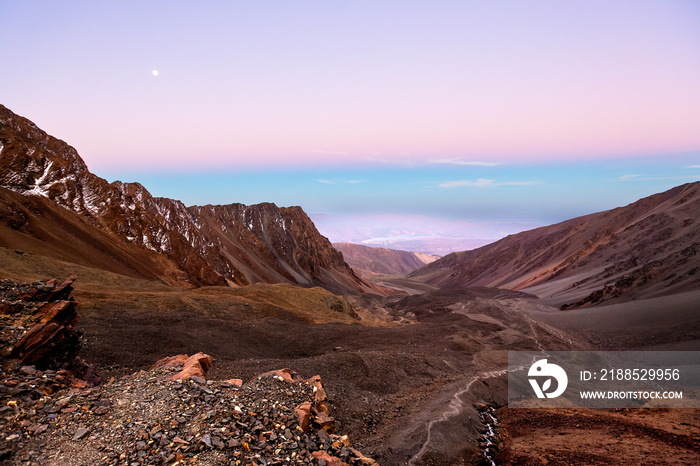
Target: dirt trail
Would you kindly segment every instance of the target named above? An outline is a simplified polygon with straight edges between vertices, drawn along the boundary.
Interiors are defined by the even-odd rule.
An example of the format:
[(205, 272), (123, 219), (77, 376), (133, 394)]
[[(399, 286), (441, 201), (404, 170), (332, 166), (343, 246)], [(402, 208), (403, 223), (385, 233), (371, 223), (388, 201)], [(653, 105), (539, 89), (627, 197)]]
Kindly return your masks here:
[[(444, 408), (435, 412), (434, 417), (425, 423), (425, 439), (420, 448), (408, 461), (409, 466), (421, 464), (431, 450), (435, 454), (445, 447), (443, 439), (435, 440), (433, 431), (442, 425), (442, 430), (459, 428), (457, 418), (472, 415), (476, 410), (478, 395), (471, 392), (474, 385), (478, 382), (483, 382), (495, 378), (504, 378), (509, 373), (508, 368), (501, 369), (485, 369), (470, 378), (467, 383), (455, 391)], [(523, 303), (499, 300), (486, 300), (477, 307), (472, 303), (461, 303), (457, 306), (453, 306), (454, 312), (464, 315), (469, 316), (470, 312), (478, 313), (476, 317), (480, 320), (490, 320), (496, 322), (495, 316), (500, 312), (511, 318), (505, 320), (520, 321), (526, 324), (529, 331), (531, 339), (543, 356), (547, 355), (542, 338), (549, 340), (553, 337), (560, 340), (562, 344), (573, 345), (572, 340), (564, 335), (537, 322), (519, 310)], [(479, 417), (479, 430), (489, 433), (489, 422), (494, 424), (498, 422), (493, 413), (486, 417), (482, 413)], [(505, 399), (501, 399), (494, 407), (498, 408), (505, 403)], [(512, 369), (516, 371), (526, 370), (525, 365)], [(488, 316), (482, 313), (484, 309), (491, 310)], [(492, 463), (491, 453), (485, 459)], [(465, 432), (465, 439), (469, 437), (469, 432)], [(466, 441), (474, 441), (479, 439), (472, 438)], [(480, 433), (480, 437), (484, 438), (485, 433)], [(512, 322), (508, 322), (511, 328)]]
[(432, 441), (432, 429), (436, 424), (444, 422), (453, 417), (458, 415), (464, 411), (467, 406), (472, 407), (472, 404), (464, 401), (462, 397), (469, 392), (472, 386), (475, 382), (505, 375), (509, 371), (506, 369), (502, 370), (483, 372), (478, 375), (473, 377), (466, 386), (455, 393), (446, 409), (441, 416), (428, 422), (426, 427), (427, 433), (426, 439), (421, 448), (408, 462), (408, 466), (414, 466), (426, 453), (430, 448)]

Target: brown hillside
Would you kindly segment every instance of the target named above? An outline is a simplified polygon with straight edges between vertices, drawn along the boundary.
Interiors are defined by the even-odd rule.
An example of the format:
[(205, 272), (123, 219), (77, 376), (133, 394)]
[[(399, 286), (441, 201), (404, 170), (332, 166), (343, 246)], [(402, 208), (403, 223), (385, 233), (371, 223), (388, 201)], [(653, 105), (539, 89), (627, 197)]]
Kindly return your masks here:
[[(139, 183), (108, 182), (91, 173), (74, 148), (42, 131), (30, 121), (0, 105), (0, 185), (8, 197), (10, 191), (29, 199), (9, 198), (1, 208), (5, 211), (3, 245), (9, 247), (32, 246), (30, 251), (113, 271), (125, 270), (130, 274), (145, 278), (157, 278), (170, 283), (173, 279), (185, 286), (264, 283), (288, 283), (306, 286), (321, 286), (338, 293), (367, 291), (381, 293), (378, 288), (360, 279), (299, 207), (279, 208), (273, 204), (187, 207), (180, 201), (154, 197)], [(41, 203), (42, 215), (33, 219), (32, 228), (27, 228), (21, 215), (13, 213), (12, 202), (22, 204)], [(44, 252), (37, 227), (40, 223), (42, 230), (73, 244), (58, 243)], [(110, 244), (103, 253), (91, 254), (89, 248), (100, 249), (105, 242)], [(129, 254), (121, 258), (122, 265), (113, 265), (122, 250)], [(65, 210), (77, 216), (72, 218)]]
[(451, 254), (414, 272), (410, 276), (436, 286), (486, 286), (520, 290), (579, 306), (614, 300), (627, 300), (642, 296), (655, 296), (696, 289), (700, 286), (700, 231), (697, 227), (700, 215), (700, 183), (683, 185), (640, 200), (627, 206), (574, 219), (510, 236), (478, 249)]

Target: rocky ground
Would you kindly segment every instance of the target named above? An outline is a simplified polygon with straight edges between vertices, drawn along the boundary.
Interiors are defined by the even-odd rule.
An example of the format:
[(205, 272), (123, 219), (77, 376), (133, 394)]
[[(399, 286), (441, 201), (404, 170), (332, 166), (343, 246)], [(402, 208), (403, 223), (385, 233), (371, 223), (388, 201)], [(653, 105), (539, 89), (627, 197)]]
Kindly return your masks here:
[(323, 383), (318, 376), (305, 380), (289, 369), (268, 372), (245, 383), (238, 379), (215, 381), (204, 379), (214, 359), (202, 353), (165, 358), (146, 370), (102, 382), (90, 366), (76, 358), (81, 343), (72, 325), (77, 321), (75, 302), (69, 299), (73, 278), (65, 281), (22, 283), (5, 280), (0, 282), (0, 330), (3, 369), (0, 377), (0, 462), (12, 465), (114, 465), (185, 464), (211, 465), (226, 464), (266, 465), (270, 464), (371, 465), (376, 463), (352, 447), (348, 437), (336, 434)]
[(361, 450), (382, 464), (454, 464), (458, 460), (470, 465), (481, 457), (478, 443), (486, 427), (473, 403), (500, 405), (505, 403), (505, 374), (491, 374), (507, 366), (507, 348), (537, 349), (537, 342), (562, 351), (573, 345), (548, 329), (530, 323), (517, 308), (526, 295), (508, 291), (455, 289), (435, 291), (428, 295), (411, 298), (398, 297), (396, 303), (361, 301), (361, 306), (383, 306), (387, 316), (405, 323), (387, 327), (375, 327), (357, 324), (331, 323), (311, 325), (282, 312), (266, 318), (257, 317), (255, 305), (251, 304), (246, 313), (231, 312), (213, 317), (198, 312), (167, 310), (150, 313), (106, 302), (87, 310), (80, 327), (86, 334), (85, 357), (117, 378), (164, 355), (201, 350), (218, 357), (210, 373), (213, 378), (239, 377), (251, 381), (258, 374), (280, 367), (292, 367), (305, 377), (320, 374), (329, 396), (329, 405), (339, 427)]
[[(369, 326), (353, 318), (313, 324), (280, 304), (272, 305), (244, 297), (248, 305), (222, 306), (221, 295), (168, 291), (167, 296), (142, 284), (118, 285), (117, 277), (73, 293), (88, 304), (80, 309), (81, 320), (72, 328), (73, 313), (66, 311), (65, 330), (84, 332), (83, 338), (64, 338), (80, 344), (82, 376), (59, 361), (44, 363), (17, 360), (13, 341), (24, 338), (41, 319), (37, 310), (55, 308), (38, 301), (18, 313), (13, 302), (28, 289), (56, 290), (63, 282), (35, 282), (21, 286), (7, 281), (12, 298), (0, 303), (0, 333), (4, 370), (0, 383), (0, 450), (6, 464), (121, 464), (259, 464), (294, 461), (315, 464), (370, 463), (352, 448), (385, 465), (527, 464), (630, 464), (697, 464), (700, 410), (633, 410), (628, 412), (507, 409), (505, 371), (508, 350), (541, 350), (594, 349), (608, 334), (590, 329), (597, 339), (581, 340), (545, 313), (562, 318), (581, 311), (559, 311), (521, 293), (487, 289), (444, 289), (391, 300), (367, 295), (356, 298), (355, 309), (368, 308), (394, 322), (386, 326)], [(210, 371), (181, 382), (167, 380), (177, 373), (174, 368), (153, 366), (153, 362), (168, 355), (201, 352), (213, 355), (217, 361), (202, 363)], [(318, 373), (327, 397), (320, 409), (314, 389)], [(90, 364), (99, 368), (102, 384), (86, 380)], [(294, 378), (291, 371), (260, 375), (281, 367), (291, 367), (303, 376)], [(618, 331), (608, 337), (623, 342)], [(186, 364), (182, 356), (172, 364)], [(71, 302), (65, 293), (59, 300)]]
[(173, 464), (222, 465), (235, 464), (258, 465), (291, 464), (376, 464), (351, 447), (348, 437), (333, 433), (333, 419), (323, 412), (320, 379), (310, 382), (284, 377), (290, 372), (271, 373), (244, 384), (239, 381), (213, 381), (194, 376), (181, 380), (171, 379), (181, 369), (177, 367), (160, 367), (107, 382), (101, 386), (81, 388), (63, 388), (47, 396), (46, 385), (53, 386), (61, 375), (52, 371), (44, 372), (25, 366), (17, 373), (5, 373), (1, 380), (3, 408), (1, 429), (5, 440), (0, 454), (8, 465), (126, 465)]

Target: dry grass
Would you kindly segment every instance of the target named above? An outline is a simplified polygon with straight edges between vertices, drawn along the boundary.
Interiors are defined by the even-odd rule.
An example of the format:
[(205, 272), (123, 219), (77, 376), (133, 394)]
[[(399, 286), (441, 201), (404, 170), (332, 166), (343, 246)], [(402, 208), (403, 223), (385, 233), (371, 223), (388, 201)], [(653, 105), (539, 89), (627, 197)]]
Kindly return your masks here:
[(81, 303), (81, 314), (88, 315), (99, 313), (102, 308), (119, 309), (133, 313), (171, 311), (196, 313), (217, 318), (261, 319), (278, 316), (283, 312), (291, 313), (304, 322), (317, 324), (326, 323), (377, 325), (388, 325), (385, 321), (364, 310), (352, 305), (346, 300), (318, 287), (304, 288), (287, 284), (257, 284), (246, 287), (206, 287), (187, 290), (171, 287), (159, 282), (133, 278), (37, 255), (0, 248), (0, 277), (28, 281), (74, 275), (78, 277), (74, 285), (74, 297)]

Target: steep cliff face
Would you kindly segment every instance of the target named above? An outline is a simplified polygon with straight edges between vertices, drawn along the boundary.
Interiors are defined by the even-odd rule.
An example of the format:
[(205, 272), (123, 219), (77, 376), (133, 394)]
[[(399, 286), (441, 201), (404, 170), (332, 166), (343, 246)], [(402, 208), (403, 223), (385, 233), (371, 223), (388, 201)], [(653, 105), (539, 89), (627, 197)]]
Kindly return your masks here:
[(265, 203), (252, 206), (237, 204), (218, 206), (190, 207), (190, 212), (201, 224), (200, 230), (205, 243), (201, 247), (201, 254), (218, 271), (226, 276), (233, 276), (239, 283), (258, 282), (287, 282), (311, 285), (322, 283), (330, 287), (342, 288), (344, 283), (351, 283), (359, 292), (365, 285), (344, 262), (342, 254), (335, 250), (328, 239), (320, 234), (304, 211), (299, 207), (279, 208), (273, 204)]
[[(299, 207), (279, 208), (273, 204), (187, 207), (180, 201), (154, 197), (139, 183), (109, 182), (91, 173), (74, 148), (42, 131), (30, 121), (0, 105), (0, 186), (23, 196), (45, 198), (79, 216), (97, 229), (111, 233), (115, 242), (131, 243), (167, 259), (168, 265), (161, 265), (149, 275), (163, 276), (165, 269), (177, 269), (181, 274), (169, 272), (168, 282), (176, 281), (195, 286), (233, 284), (243, 285), (258, 282), (276, 283), (281, 282), (323, 286), (335, 292), (370, 291), (373, 287), (358, 278), (326, 238), (320, 235), (311, 221)], [(31, 231), (14, 228), (31, 236)], [(7, 215), (6, 224), (13, 216)], [(159, 261), (151, 256), (152, 263)]]

